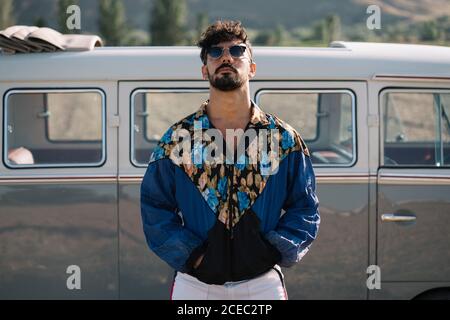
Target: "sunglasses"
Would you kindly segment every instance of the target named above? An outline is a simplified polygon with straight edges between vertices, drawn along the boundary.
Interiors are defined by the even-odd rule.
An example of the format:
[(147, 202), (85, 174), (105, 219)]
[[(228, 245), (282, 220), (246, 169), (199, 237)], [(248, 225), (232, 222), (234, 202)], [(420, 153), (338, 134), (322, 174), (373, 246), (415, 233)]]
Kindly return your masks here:
[(228, 48), (225, 48), (217, 46), (213, 46), (208, 48), (207, 51), (208, 54), (211, 58), (216, 59), (220, 58), (223, 54), (225, 50), (228, 50), (230, 55), (235, 58), (239, 58), (243, 56), (247, 48), (245, 45), (241, 44), (239, 45), (234, 45)]

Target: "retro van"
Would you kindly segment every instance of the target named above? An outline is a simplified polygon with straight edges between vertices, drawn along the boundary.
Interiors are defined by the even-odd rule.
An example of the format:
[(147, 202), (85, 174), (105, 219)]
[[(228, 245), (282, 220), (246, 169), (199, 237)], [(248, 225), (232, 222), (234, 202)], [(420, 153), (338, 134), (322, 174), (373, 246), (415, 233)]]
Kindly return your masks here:
[[(208, 96), (209, 83), (201, 79), (199, 49), (192, 47), (103, 47), (88, 51), (0, 55), (0, 76), (2, 152), (0, 166), (0, 299), (168, 299), (174, 271), (148, 249), (143, 232), (140, 211), (140, 184), (153, 149), (165, 130), (173, 123), (196, 110)], [(276, 115), (296, 128), (308, 145), (315, 170), (322, 222), (317, 239), (300, 263), (284, 271), (290, 299), (385, 299), (450, 298), (450, 48), (420, 45), (334, 42), (327, 48), (253, 48), (258, 75), (250, 82), (252, 99), (265, 111)]]

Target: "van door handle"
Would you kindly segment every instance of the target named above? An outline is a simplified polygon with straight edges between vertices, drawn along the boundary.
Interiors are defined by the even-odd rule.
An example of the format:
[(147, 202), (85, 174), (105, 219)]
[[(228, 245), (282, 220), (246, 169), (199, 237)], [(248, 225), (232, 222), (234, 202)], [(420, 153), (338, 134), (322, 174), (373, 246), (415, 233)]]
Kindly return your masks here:
[(140, 117), (146, 117), (150, 114), (146, 111), (142, 111), (144, 112), (136, 112), (136, 115)]
[(409, 222), (414, 221), (416, 220), (416, 216), (410, 215), (406, 215), (388, 214), (382, 214), (381, 219), (384, 222)]
[(47, 110), (48, 111), (40, 112), (37, 114), (37, 117), (42, 118), (49, 118), (51, 114), (51, 112)]

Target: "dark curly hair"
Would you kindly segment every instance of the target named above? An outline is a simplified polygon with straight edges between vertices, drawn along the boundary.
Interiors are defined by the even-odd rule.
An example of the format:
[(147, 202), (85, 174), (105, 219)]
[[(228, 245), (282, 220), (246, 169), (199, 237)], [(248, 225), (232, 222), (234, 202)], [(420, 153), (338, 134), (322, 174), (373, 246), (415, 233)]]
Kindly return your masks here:
[(206, 56), (207, 54), (206, 49), (221, 42), (227, 41), (240, 40), (248, 47), (250, 54), (250, 59), (253, 56), (252, 51), (251, 44), (248, 38), (245, 28), (242, 26), (240, 21), (234, 21), (228, 20), (222, 21), (220, 20), (215, 22), (206, 29), (202, 34), (199, 41), (197, 42), (197, 46), (201, 48), (200, 57), (202, 62), (206, 65), (207, 58)]

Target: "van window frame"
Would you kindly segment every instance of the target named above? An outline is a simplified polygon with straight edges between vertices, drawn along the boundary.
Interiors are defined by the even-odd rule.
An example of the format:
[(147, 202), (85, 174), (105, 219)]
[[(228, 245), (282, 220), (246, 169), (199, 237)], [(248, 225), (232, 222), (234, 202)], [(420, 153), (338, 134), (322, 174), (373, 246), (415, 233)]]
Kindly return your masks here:
[[(342, 93), (349, 94), (351, 99), (352, 111), (352, 141), (353, 151), (352, 158), (351, 162), (344, 164), (329, 164), (313, 163), (314, 167), (319, 167), (332, 168), (343, 167), (348, 168), (352, 167), (357, 163), (358, 159), (357, 132), (358, 134), (357, 125), (356, 115), (357, 109), (357, 101), (355, 92), (349, 88), (326, 89), (314, 88), (288, 88), (284, 89), (280, 88), (273, 89), (267, 88), (260, 88), (255, 94), (255, 101), (259, 106), (260, 99), (260, 95), (268, 93), (298, 93), (302, 94), (309, 93)], [(316, 139), (312, 140), (305, 140), (305, 142), (308, 146), (308, 142), (313, 142), (317, 140), (320, 135), (320, 127), (317, 119), (316, 132)], [(320, 99), (317, 112), (320, 112), (319, 108), (320, 106)], [(285, 121), (285, 119), (281, 119)]]
[[(135, 103), (136, 95), (140, 93), (199, 93), (209, 93), (209, 88), (203, 88), (137, 88), (132, 91), (130, 95), (130, 150), (129, 155), (131, 164), (135, 167), (140, 168), (144, 168), (148, 166), (148, 162), (146, 163), (140, 163), (136, 161), (135, 156), (135, 139), (134, 135), (135, 117)], [(151, 142), (151, 141), (147, 136), (147, 122), (148, 121), (144, 120), (143, 131), (143, 136), (146, 141)], [(169, 126), (182, 119), (174, 119), (174, 122), (167, 127), (169, 130)], [(200, 105), (197, 107), (200, 108)]]
[[(3, 135), (2, 139), (3, 143), (3, 154), (2, 159), (4, 166), (10, 169), (30, 169), (53, 168), (67, 168), (90, 167), (101, 167), (106, 163), (107, 159), (106, 140), (107, 140), (106, 127), (106, 93), (100, 88), (91, 87), (85, 88), (76, 87), (74, 88), (13, 88), (6, 91), (3, 98)], [(62, 163), (42, 164), (13, 164), (8, 161), (7, 156), (8, 151), (7, 148), (8, 106), (8, 99), (12, 94), (35, 93), (85, 93), (92, 92), (99, 93), (101, 97), (101, 101), (102, 115), (101, 119), (102, 123), (102, 148), (101, 146), (102, 154), (100, 161), (93, 163), (84, 163), (66, 164)], [(56, 143), (72, 143), (76, 144), (83, 143), (98, 143), (98, 141), (86, 141), (70, 140), (68, 141), (57, 141)], [(47, 132), (47, 122), (45, 125), (45, 137), (51, 144), (56, 142), (48, 139)]]
[[(384, 156), (385, 138), (384, 106), (383, 103), (386, 94), (391, 93), (416, 93), (414, 94), (426, 93), (430, 94), (437, 93), (450, 94), (450, 88), (440, 88), (418, 87), (398, 87), (388, 86), (390, 87), (385, 87), (380, 90), (378, 96), (378, 103), (380, 119), (379, 134), (379, 156), (380, 154), (379, 163), (379, 168), (400, 169), (430, 169), (434, 170), (441, 169), (450, 169), (450, 163), (439, 166), (435, 165), (419, 165), (415, 164), (405, 165), (406, 164), (393, 165), (385, 164)], [(438, 119), (442, 120), (440, 114)], [(440, 152), (444, 152), (441, 149)]]

